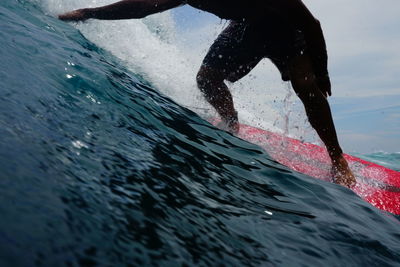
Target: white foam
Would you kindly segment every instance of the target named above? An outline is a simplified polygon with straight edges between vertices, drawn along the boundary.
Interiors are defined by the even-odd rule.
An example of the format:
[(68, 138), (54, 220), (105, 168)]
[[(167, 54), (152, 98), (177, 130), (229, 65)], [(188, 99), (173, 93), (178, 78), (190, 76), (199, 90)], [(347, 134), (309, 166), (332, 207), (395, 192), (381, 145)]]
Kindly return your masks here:
[[(141, 20), (106, 21), (90, 20), (84, 23), (79, 23), (75, 26), (91, 41), (110, 52), (122, 60), (130, 70), (143, 76), (156, 88), (182, 105), (186, 106), (203, 115), (212, 108), (205, 102), (197, 87), (195, 80), (197, 71), (210, 45), (226, 23), (217, 23), (205, 21), (204, 26), (191, 29), (187, 31), (177, 31), (174, 18), (172, 12), (166, 12), (159, 14), (153, 15)], [(266, 129), (277, 131), (284, 128), (301, 129), (300, 133), (292, 132), (300, 137), (305, 135), (304, 127), (306, 118), (301, 107), (289, 115), (284, 110), (283, 101), (289, 89), (280, 79), (279, 73), (268, 60), (263, 60), (249, 75), (238, 82), (230, 86), (241, 121), (253, 125)], [(53, 15), (79, 8), (98, 6), (115, 2), (111, 0), (93, 0), (89, 1), (73, 0), (32, 0), (40, 3), (46, 11)], [(289, 96), (288, 102), (298, 103), (296, 96)], [(284, 123), (289, 118), (289, 126)]]

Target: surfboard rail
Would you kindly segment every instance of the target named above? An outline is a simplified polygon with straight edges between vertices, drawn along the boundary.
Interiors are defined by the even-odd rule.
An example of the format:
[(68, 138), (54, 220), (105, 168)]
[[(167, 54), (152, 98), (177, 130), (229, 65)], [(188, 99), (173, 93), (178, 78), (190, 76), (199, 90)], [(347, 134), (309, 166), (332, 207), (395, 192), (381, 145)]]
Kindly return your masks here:
[[(273, 158), (277, 161), (293, 170), (310, 176), (319, 179), (332, 182), (331, 161), (325, 148), (314, 144), (304, 142), (287, 136), (244, 124), (240, 124), (240, 129), (236, 136), (242, 139), (260, 146)], [(385, 167), (356, 157), (351, 155), (345, 154), (346, 159), (357, 180), (356, 185), (351, 188), (355, 193), (374, 206), (382, 210), (398, 215), (400, 215), (400, 172), (395, 171)], [(208, 120), (216, 127), (220, 120), (215, 118)]]

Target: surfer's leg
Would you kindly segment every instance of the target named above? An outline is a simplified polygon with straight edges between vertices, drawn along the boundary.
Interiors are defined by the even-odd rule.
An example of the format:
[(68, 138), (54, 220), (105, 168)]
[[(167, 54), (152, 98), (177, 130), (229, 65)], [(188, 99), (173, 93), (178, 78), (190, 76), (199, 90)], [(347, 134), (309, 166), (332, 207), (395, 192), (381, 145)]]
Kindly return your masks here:
[(351, 186), (355, 183), (355, 179), (348, 166), (347, 162), (343, 157), (342, 150), (339, 144), (329, 104), (326, 98), (319, 89), (317, 85), (314, 73), (312, 68), (311, 61), (307, 55), (301, 55), (293, 58), (289, 64), (289, 74), (292, 85), (296, 93), (303, 102), (309, 121), (312, 126), (316, 131), (326, 146), (333, 163), (333, 169), (335, 173), (335, 181), (340, 184), (347, 186)]
[(222, 119), (233, 132), (237, 132), (239, 128), (238, 123), (238, 118), (236, 110), (235, 110), (232, 96), (228, 88), (224, 82), (226, 75), (220, 71), (206, 66), (202, 66), (199, 71), (197, 75), (197, 83), (199, 88), (202, 92), (207, 100), (216, 110)]
[(310, 60), (308, 60), (307, 56), (302, 55), (294, 58), (289, 66), (290, 77), (293, 88), (298, 96), (302, 101), (305, 107), (307, 115), (311, 124), (315, 129), (325, 144), (331, 156), (337, 157), (343, 153), (339, 145), (328, 101), (318, 89), (313, 72)]
[(260, 61), (262, 57), (257, 54), (257, 49), (252, 49), (254, 44), (247, 34), (247, 30), (248, 24), (236, 22), (231, 22), (227, 28), (220, 34), (209, 50), (201, 66), (197, 76), (197, 83), (199, 88), (203, 93), (206, 99), (216, 110), (224, 121), (232, 131), (237, 132), (239, 127), (237, 113), (235, 110), (232, 96), (227, 86), (224, 81), (226, 80), (234, 82), (246, 75)]

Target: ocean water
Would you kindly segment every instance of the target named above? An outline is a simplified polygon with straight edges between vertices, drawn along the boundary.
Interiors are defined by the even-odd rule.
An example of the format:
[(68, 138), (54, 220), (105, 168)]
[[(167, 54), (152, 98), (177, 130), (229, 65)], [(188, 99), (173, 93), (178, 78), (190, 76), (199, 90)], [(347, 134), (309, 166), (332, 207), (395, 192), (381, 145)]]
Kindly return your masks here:
[[(173, 45), (174, 33), (168, 30), (171, 20), (168, 16), (160, 17), (168, 27), (157, 28), (159, 19), (136, 22), (131, 26), (142, 39), (130, 45), (105, 34), (111, 30), (95, 24), (83, 25), (69, 25), (54, 18), (51, 13), (68, 7), (54, 1), (1, 0), (0, 8), (0, 266), (207, 266), (212, 265), (243, 266), (400, 266), (400, 218), (376, 209), (345, 188), (294, 172), (274, 161), (260, 148), (213, 127), (193, 111), (208, 111), (190, 79), (174, 74), (191, 73), (196, 70), (197, 57), (188, 57), (175, 69), (176, 62), (154, 61), (152, 57), (161, 58), (164, 54), (155, 54), (135, 46), (146, 41), (145, 49), (168, 51), (174, 56), (184, 53)], [(399, 154), (390, 152), (360, 154), (371, 161), (399, 170)], [(112, 50), (112, 46), (130, 46), (130, 50)], [(100, 45), (95, 41), (102, 38), (108, 39)]]

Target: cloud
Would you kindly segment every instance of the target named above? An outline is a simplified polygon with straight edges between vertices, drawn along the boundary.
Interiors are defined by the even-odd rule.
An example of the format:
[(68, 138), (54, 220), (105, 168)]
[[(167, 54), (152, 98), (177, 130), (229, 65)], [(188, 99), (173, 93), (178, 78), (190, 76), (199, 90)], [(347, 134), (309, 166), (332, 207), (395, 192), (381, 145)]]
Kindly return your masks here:
[[(321, 21), (328, 47), (329, 61), (329, 68), (333, 85), (334, 96), (351, 97), (364, 97), (382, 95), (400, 95), (400, 49), (400, 36), (398, 32), (400, 25), (399, 13), (400, 7), (400, 1), (394, 0), (377, 1), (373, 0), (339, 0), (333, 1), (303, 0), (312, 13)], [(215, 29), (220, 29), (220, 20), (214, 16), (201, 12), (189, 7), (179, 8), (175, 11), (179, 29), (197, 29), (191, 33), (198, 44), (201, 37), (208, 36), (208, 39), (215, 36)], [(214, 24), (213, 35), (204, 33), (211, 30)]]
[(377, 1), (371, 0), (354, 0), (350, 1), (342, 0), (332, 1), (304, 0), (305, 3), (322, 24), (327, 42), (330, 61), (330, 69), (333, 82), (335, 95), (353, 97), (379, 95), (400, 95), (400, 49), (400, 36), (398, 32), (400, 25), (399, 15), (400, 1), (396, 0)]

